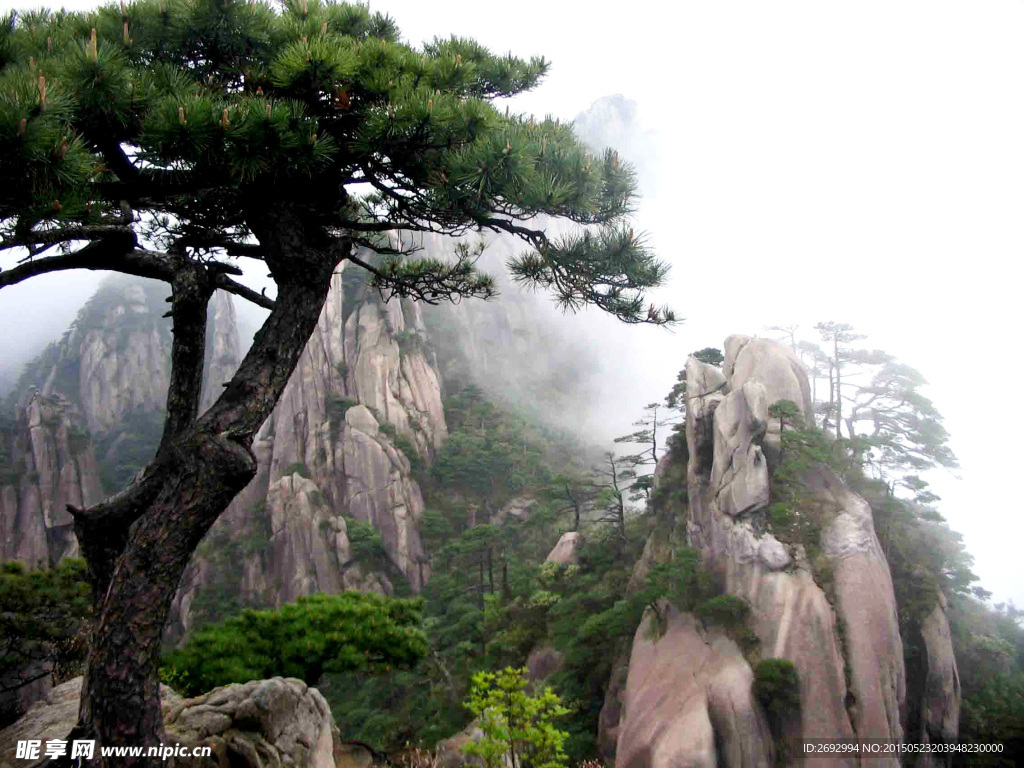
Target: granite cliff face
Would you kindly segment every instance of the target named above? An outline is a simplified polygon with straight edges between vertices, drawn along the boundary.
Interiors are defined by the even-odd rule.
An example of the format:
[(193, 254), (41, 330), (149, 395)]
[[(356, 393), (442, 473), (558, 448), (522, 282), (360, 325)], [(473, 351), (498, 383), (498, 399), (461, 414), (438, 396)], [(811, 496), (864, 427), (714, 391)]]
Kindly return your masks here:
[[(806, 496), (820, 522), (820, 544), (811, 550), (798, 541), (783, 542), (773, 535), (766, 514), (771, 497), (772, 471), (781, 458), (780, 420), (769, 416), (769, 407), (783, 399), (797, 404), (801, 418), (809, 418), (811, 406), (806, 374), (791, 350), (773, 341), (736, 336), (727, 339), (722, 370), (691, 358), (686, 363), (687, 506), (675, 512), (686, 522), (686, 542), (700, 552), (702, 562), (727, 594), (741, 598), (750, 607), (749, 627), (757, 637), (757, 650), (745, 655), (731, 639), (691, 615), (668, 610), (664, 636), (654, 641), (645, 622), (634, 637), (625, 680), (613, 680), (602, 718), (604, 746), (614, 737), (617, 766), (717, 765), (772, 766), (783, 744), (798, 738), (851, 738), (905, 740), (908, 709), (903, 647), (889, 567), (874, 531), (870, 507), (824, 465), (813, 465), (805, 474)], [(946, 617), (938, 607), (927, 623), (928, 684), (920, 716), (923, 728), (945, 740), (955, 733), (959, 697)], [(799, 678), (800, 710), (773, 736), (752, 689), (752, 664), (760, 658), (787, 659), (795, 665)], [(644, 559), (658, 559), (656, 530)], [(856, 764), (856, 760), (829, 760), (828, 765)], [(671, 469), (664, 461), (658, 472), (663, 478)]]
[[(447, 435), (437, 369), (418, 307), (408, 302), (384, 302), (358, 276), (338, 273), (317, 327), (273, 415), (262, 428), (253, 447), (259, 461), (259, 475), (231, 505), (193, 561), (176, 600), (172, 636), (187, 629), (195, 597), (207, 591), (205, 619), (241, 605), (278, 605), (314, 591), (337, 592), (351, 587), (392, 593), (397, 578), (416, 592), (430, 575), (416, 525), (423, 513), (423, 500), (411, 468), (429, 462)], [(105, 282), (66, 334), (28, 367), (10, 402), (16, 417), (2, 425), (4, 475), (0, 477), (0, 524), (4, 531), (2, 558), (49, 563), (78, 552), (65, 504), (90, 504), (126, 485), (151, 457), (161, 434), (171, 346), (165, 287), (155, 282), (117, 278)], [(233, 303), (226, 294), (217, 293), (210, 304), (202, 408), (210, 406), (237, 367), (242, 354)], [(359, 559), (350, 540), (352, 526), (362, 523), (361, 538), (379, 536), (383, 557)]]
[(98, 501), (102, 496), (95, 459), (82, 420), (71, 403), (59, 395), (48, 396), (36, 392), (0, 434), (3, 465), (0, 481), (0, 560), (16, 559), (33, 566), (38, 564), (51, 565), (64, 556), (77, 556), (78, 546), (66, 504), (81, 505)]
[[(8, 403), (14, 415), (3, 425), (0, 485), (0, 523), (3, 527), (2, 559), (17, 559), (29, 564), (50, 563), (78, 552), (66, 504), (88, 505), (125, 486), (151, 456), (159, 436), (169, 375), (170, 335), (168, 321), (164, 319), (166, 288), (152, 281), (117, 278), (106, 281), (79, 314), (70, 330), (27, 367)], [(211, 303), (209, 325), (211, 360), (204, 379), (205, 399), (234, 371), (240, 360), (233, 305), (225, 293), (217, 293)]]
[[(406, 301), (385, 302), (355, 275), (338, 272), (318, 324), (272, 416), (261, 429), (253, 446), (258, 460), (258, 475), (233, 502), (206, 539), (223, 545), (201, 547), (184, 579), (172, 615), (171, 637), (179, 636), (191, 626), (193, 610), (200, 606), (203, 619), (216, 618), (219, 595), (235, 594), (242, 605), (279, 605), (315, 591), (336, 592), (351, 588), (393, 593), (399, 578), (415, 593), (430, 575), (417, 525), (424, 512), (423, 498), (411, 468), (430, 460), (447, 435), (439, 376), (417, 305)], [(387, 567), (354, 556), (350, 526), (368, 523), (379, 537)]]

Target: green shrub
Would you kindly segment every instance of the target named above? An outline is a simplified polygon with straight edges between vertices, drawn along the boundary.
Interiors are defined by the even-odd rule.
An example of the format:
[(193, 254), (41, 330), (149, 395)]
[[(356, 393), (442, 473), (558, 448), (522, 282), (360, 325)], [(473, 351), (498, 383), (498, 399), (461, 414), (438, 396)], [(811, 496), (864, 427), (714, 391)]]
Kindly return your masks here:
[(743, 626), (750, 612), (749, 605), (741, 598), (734, 595), (725, 594), (714, 597), (702, 603), (696, 607), (695, 612), (701, 620), (708, 624), (714, 624), (728, 629)]
[(336, 440), (345, 421), (345, 415), (349, 409), (358, 405), (358, 401), (348, 398), (344, 398), (332, 393), (327, 395), (325, 403), (325, 410), (330, 424), (332, 439)]
[(218, 686), (278, 676), (299, 678), (313, 686), (325, 672), (340, 672), (353, 670), (388, 671), (392, 666), (407, 667), (415, 664), (427, 651), (426, 639), (421, 627), (423, 599), (398, 599), (349, 591), (338, 595), (319, 594), (303, 597), (276, 610), (246, 610), (240, 615), (197, 632), (185, 647), (171, 652), (161, 666), (161, 678), (175, 681), (181, 694), (193, 696)]
[[(0, 671), (10, 685), (35, 664), (41, 662), (51, 664), (57, 683), (81, 673), (87, 651), (87, 639), (92, 619), (92, 600), (85, 560), (67, 557), (52, 568), (27, 569), (20, 561), (8, 561), (0, 564), (0, 646), (4, 647), (0, 660)], [(13, 713), (1, 712), (0, 727), (9, 724), (3, 721)]]
[(781, 731), (781, 723), (798, 713), (800, 709), (800, 696), (799, 677), (795, 666), (790, 660), (775, 658), (768, 658), (757, 663), (754, 668), (753, 693), (766, 712), (771, 726), (776, 735)]
[(759, 640), (756, 634), (747, 626), (746, 621), (750, 614), (750, 606), (742, 599), (734, 595), (722, 594), (707, 600), (696, 607), (695, 612), (702, 621), (709, 625), (715, 625), (723, 628), (728, 636), (735, 641), (741, 650), (749, 659), (759, 645)]
[(347, 516), (346, 520), (347, 537), (351, 545), (354, 560), (367, 560), (380, 562), (387, 559), (380, 534), (371, 523)]
[(412, 441), (403, 435), (395, 435), (392, 441), (396, 448), (402, 452), (409, 462), (413, 476), (417, 476), (421, 475), (424, 469), (424, 463)]
[(286, 467), (282, 472), (282, 476), (287, 476), (297, 474), (306, 479), (310, 478), (310, 469), (302, 462), (293, 462)]

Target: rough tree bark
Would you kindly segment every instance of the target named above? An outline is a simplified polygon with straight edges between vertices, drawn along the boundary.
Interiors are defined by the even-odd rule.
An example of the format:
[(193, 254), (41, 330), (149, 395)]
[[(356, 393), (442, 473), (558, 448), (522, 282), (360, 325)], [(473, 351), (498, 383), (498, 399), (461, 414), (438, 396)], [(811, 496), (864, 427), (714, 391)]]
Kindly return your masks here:
[[(256, 475), (256, 462), (250, 447), (256, 432), (271, 413), (315, 327), (336, 265), (350, 253), (350, 240), (325, 236), (323, 227), (307, 220), (296, 206), (256, 211), (250, 227), (260, 241), (265, 261), (279, 287), (275, 305), (248, 354), (216, 403), (198, 419), (203, 367), (207, 303), (217, 285), (217, 271), (182, 257), (171, 280), (173, 304), (172, 375), (168, 394), (166, 428), (156, 456), (140, 478), (122, 493), (88, 509), (71, 509), (94, 591), (96, 623), (90, 648), (77, 725), (69, 738), (93, 738), (101, 745), (154, 746), (165, 740), (157, 674), (161, 637), (176, 589), (196, 547), (236, 494)], [(160, 759), (127, 757), (116, 760), (119, 766), (159, 765)]]

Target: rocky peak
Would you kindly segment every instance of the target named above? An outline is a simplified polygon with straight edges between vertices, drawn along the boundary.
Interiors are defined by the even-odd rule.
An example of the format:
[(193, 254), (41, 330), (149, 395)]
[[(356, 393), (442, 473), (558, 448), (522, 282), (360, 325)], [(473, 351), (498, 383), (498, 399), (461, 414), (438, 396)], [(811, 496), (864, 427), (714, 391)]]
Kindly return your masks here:
[(222, 385), (229, 380), (237, 369), (242, 358), (237, 318), (234, 303), (230, 295), (222, 291), (216, 291), (208, 306), (207, 334), (204, 370), (203, 392), (200, 410), (205, 411), (220, 396)]
[[(630, 766), (707, 765), (771, 765), (784, 738), (851, 738), (902, 740), (905, 734), (907, 703), (903, 648), (889, 567), (875, 534), (870, 507), (825, 465), (813, 465), (804, 478), (808, 501), (821, 525), (816, 545), (773, 535), (767, 509), (772, 499), (772, 472), (781, 451), (779, 420), (768, 416), (772, 404), (790, 399), (807, 419), (812, 412), (807, 373), (789, 349), (771, 340), (731, 335), (725, 342), (726, 360), (721, 370), (690, 357), (686, 364), (687, 507), (678, 514), (686, 521), (686, 538), (727, 594), (741, 598), (750, 609), (749, 627), (757, 638), (757, 650), (744, 652), (732, 640), (688, 614), (669, 612), (663, 637), (655, 641), (645, 625), (636, 632), (624, 685), (620, 682), (602, 714), (602, 733), (615, 735), (617, 764)], [(768, 733), (764, 710), (751, 691), (754, 661), (772, 658), (792, 661), (799, 676), (800, 713), (786, 725), (784, 735)], [(922, 727), (946, 738), (951, 730), (952, 690), (948, 630), (940, 611), (931, 627), (930, 700), (921, 710)], [(651, 542), (667, 532), (654, 531)]]
[[(338, 270), (316, 328), (273, 413), (258, 434), (254, 446), (259, 472), (208, 534), (237, 548), (238, 532), (246, 532), (247, 552), (233, 556), (224, 548), (206, 547), (195, 557), (176, 600), (171, 636), (178, 636), (191, 627), (197, 607), (216, 605), (212, 591), (232, 592), (241, 605), (279, 605), (315, 591), (337, 592), (351, 587), (393, 594), (398, 579), (416, 593), (430, 575), (418, 528), (425, 504), (412, 469), (429, 463), (447, 435), (438, 370), (418, 305), (408, 301), (385, 301), (362, 280), (359, 271)], [(384, 558), (368, 559), (352, 543), (353, 526), (379, 537)], [(201, 609), (202, 619), (220, 618), (215, 611)]]

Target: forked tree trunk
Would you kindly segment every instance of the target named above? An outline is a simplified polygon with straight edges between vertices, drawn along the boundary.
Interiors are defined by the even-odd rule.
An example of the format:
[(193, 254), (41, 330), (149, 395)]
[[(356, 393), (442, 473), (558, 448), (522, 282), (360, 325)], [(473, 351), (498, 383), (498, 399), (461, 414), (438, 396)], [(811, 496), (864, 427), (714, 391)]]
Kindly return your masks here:
[[(117, 562), (104, 599), (90, 649), (80, 709), (80, 724), (100, 745), (151, 746), (165, 741), (157, 672), (163, 630), (178, 585), (196, 547), (224, 509), (255, 474), (257, 464), (247, 448), (221, 436), (206, 434), (184, 442), (176, 449), (177, 468), (170, 470), (162, 491), (136, 524), (126, 549)], [(157, 761), (118, 758), (117, 765), (147, 765)]]
[[(183, 277), (173, 280), (174, 343), (165, 432), (156, 456), (141, 477), (123, 492), (89, 509), (71, 509), (94, 590), (96, 622), (87, 662), (78, 722), (69, 739), (96, 739), (96, 759), (101, 746), (158, 747), (165, 739), (157, 674), (161, 638), (175, 592), (194, 551), (214, 522), (257, 472), (250, 446), (257, 430), (270, 415), (314, 329), (326, 298), (333, 269), (348, 253), (348, 243), (309, 234), (324, 230), (303, 220), (301, 211), (284, 206), (262, 213), (252, 228), (266, 252), (265, 260), (279, 286), (276, 305), (222, 396), (197, 420), (204, 351), (206, 304), (216, 284), (205, 266), (182, 261)], [(165, 766), (163, 759), (143, 756), (110, 759), (117, 766)]]

